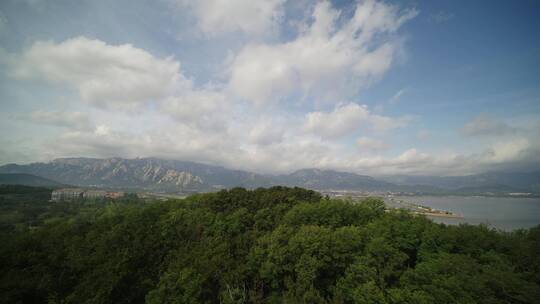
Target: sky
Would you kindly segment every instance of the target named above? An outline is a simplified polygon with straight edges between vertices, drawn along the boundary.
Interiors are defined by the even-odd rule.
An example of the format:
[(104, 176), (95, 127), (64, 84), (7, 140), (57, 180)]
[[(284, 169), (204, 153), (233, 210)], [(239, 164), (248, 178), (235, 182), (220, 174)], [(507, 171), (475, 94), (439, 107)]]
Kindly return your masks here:
[(0, 164), (46, 161), (62, 157), (155, 157), (199, 162), (262, 173), (285, 173), (304, 168), (332, 169), (374, 175), (402, 174), (423, 175), (462, 175), (493, 171), (540, 171), (540, 25), (538, 1), (427, 1), (189, 0), (4, 0), (0, 2)]

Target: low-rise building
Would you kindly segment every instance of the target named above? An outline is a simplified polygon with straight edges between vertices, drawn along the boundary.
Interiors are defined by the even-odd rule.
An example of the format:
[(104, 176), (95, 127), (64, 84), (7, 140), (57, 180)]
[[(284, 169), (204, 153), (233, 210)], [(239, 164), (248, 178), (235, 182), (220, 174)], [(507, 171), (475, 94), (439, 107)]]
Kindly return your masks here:
[(124, 194), (124, 192), (115, 191), (93, 190), (86, 190), (78, 188), (61, 188), (53, 191), (51, 195), (51, 201), (57, 202), (66, 201), (91, 200), (98, 200), (107, 198), (112, 199), (116, 199), (121, 198)]
[(83, 196), (84, 199), (91, 199), (89, 200), (98, 199), (102, 199), (106, 197), (107, 197), (107, 192), (102, 190), (86, 190), (88, 191), (84, 191)]
[(120, 198), (124, 196), (124, 192), (120, 192), (116, 191), (117, 192), (107, 192), (106, 195), (107, 198), (116, 199)]
[(64, 188), (62, 189), (58, 189), (53, 191), (51, 196), (51, 200), (56, 202), (65, 201), (72, 201), (82, 199), (83, 197), (84, 190), (83, 189), (75, 188)]

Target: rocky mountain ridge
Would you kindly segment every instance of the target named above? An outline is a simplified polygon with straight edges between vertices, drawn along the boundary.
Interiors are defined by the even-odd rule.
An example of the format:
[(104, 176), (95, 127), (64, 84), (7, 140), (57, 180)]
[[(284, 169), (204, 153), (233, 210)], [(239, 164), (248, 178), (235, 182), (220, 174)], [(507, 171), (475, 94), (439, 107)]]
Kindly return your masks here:
[(239, 186), (247, 188), (267, 187), (277, 185), (300, 186), (315, 189), (338, 189), (379, 190), (392, 185), (390, 183), (378, 181), (371, 177), (350, 173), (327, 170), (311, 169), (303, 169), (290, 174), (278, 175), (264, 175), (246, 171), (228, 169), (223, 167), (202, 164), (193, 162), (147, 158), (126, 159), (120, 158), (97, 159), (93, 158), (62, 158), (46, 163), (33, 163), (25, 165), (9, 164), (0, 167), (0, 173), (24, 173), (39, 176), (67, 184), (83, 186), (127, 188), (139, 188), (164, 191), (202, 191)]
[(175, 192), (190, 191), (199, 192), (239, 186), (247, 188), (268, 187), (276, 185), (295, 186), (319, 190), (345, 190), (406, 192), (430, 194), (446, 194), (450, 193), (469, 194), (522, 192), (540, 192), (540, 173), (507, 174), (485, 173), (486, 174), (457, 177), (408, 176), (404, 175), (385, 177), (381, 179), (353, 173), (316, 169), (302, 169), (289, 174), (275, 175), (267, 175), (193, 162), (152, 158), (143, 158), (127, 159), (115, 157), (106, 159), (90, 158), (61, 158), (45, 163), (33, 163), (25, 165), (11, 164), (0, 166), (0, 173), (19, 173), (30, 174), (60, 183), (78, 186), (132, 189), (143, 189), (152, 191)]

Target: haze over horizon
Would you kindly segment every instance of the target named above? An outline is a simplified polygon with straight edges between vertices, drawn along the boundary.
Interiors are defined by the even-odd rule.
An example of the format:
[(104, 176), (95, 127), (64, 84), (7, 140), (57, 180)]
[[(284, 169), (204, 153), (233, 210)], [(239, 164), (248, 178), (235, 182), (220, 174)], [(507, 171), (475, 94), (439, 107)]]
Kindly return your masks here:
[(4, 0), (0, 4), (0, 164), (45, 161), (61, 157), (155, 157), (199, 162), (264, 173), (282, 173), (304, 168), (332, 169), (371, 175), (391, 174), (462, 175), (498, 170), (515, 171), (540, 171), (540, 23), (537, 17), (540, 5), (537, 1), (446, 2), (420, 1), (297, 1), (212, 0), (108, 1), (84, 1)]

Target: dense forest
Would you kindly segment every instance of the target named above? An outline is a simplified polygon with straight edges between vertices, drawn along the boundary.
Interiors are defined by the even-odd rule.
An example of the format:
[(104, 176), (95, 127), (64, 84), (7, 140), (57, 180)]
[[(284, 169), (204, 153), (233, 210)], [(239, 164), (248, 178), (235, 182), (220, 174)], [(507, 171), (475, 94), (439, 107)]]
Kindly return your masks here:
[(251, 191), (239, 188), (163, 202), (144, 202), (134, 198), (117, 201), (54, 203), (48, 202), (47, 189), (36, 188), (4, 187), (0, 192), (1, 227), (0, 240), (0, 298), (3, 303), (450, 303), (538, 303), (540, 298), (540, 227), (503, 233), (484, 226), (445, 226), (400, 210), (387, 210), (381, 200), (372, 197), (359, 202), (325, 198), (316, 192), (297, 188), (276, 187)]

